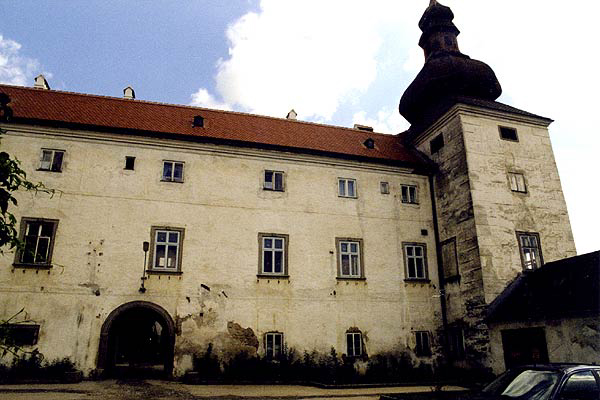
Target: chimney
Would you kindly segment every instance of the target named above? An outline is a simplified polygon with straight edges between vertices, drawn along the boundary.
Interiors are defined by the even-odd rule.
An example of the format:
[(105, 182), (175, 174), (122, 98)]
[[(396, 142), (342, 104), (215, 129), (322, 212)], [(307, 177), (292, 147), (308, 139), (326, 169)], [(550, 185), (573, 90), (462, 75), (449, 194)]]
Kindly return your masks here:
[(130, 99), (131, 100), (135, 99), (135, 92), (134, 90), (130, 85), (123, 90), (124, 96), (122, 96), (126, 99)]
[(47, 81), (44, 76), (44, 75), (41, 74), (34, 78), (34, 88), (39, 89), (48, 90), (51, 88), (50, 87)]
[(286, 117), (286, 119), (296, 120), (297, 116), (297, 114), (294, 109), (293, 109), (289, 111)]
[(373, 127), (368, 126), (359, 124), (354, 124), (354, 129), (363, 131), (372, 132), (374, 131)]

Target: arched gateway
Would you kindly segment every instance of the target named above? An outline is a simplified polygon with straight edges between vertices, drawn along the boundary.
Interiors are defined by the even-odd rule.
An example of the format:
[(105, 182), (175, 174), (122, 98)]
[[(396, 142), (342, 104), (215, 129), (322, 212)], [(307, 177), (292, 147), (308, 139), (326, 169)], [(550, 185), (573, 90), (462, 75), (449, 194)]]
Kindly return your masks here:
[(172, 374), (173, 365), (175, 334), (175, 325), (169, 313), (161, 307), (153, 303), (142, 301), (133, 301), (120, 306), (109, 314), (102, 326), (97, 364), (98, 371), (101, 375), (106, 376), (121, 374), (138, 376), (167, 377)]

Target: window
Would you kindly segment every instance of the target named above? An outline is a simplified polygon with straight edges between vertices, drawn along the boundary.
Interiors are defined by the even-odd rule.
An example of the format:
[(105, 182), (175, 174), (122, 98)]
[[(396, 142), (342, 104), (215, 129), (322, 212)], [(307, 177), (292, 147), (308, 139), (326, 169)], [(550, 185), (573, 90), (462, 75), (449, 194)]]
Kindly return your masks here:
[(346, 332), (347, 350), (347, 357), (358, 357), (363, 354), (362, 343), (362, 336), (361, 332)]
[(465, 355), (464, 339), (463, 328), (450, 328), (448, 332), (448, 352), (451, 358), (455, 360), (464, 359)]
[(591, 371), (580, 371), (582, 372), (577, 372), (570, 376), (561, 390), (560, 399), (579, 400), (599, 400), (600, 391), (594, 375)]
[(284, 191), (284, 172), (279, 171), (264, 170), (264, 178), (263, 189), (266, 190), (280, 191)]
[(372, 138), (368, 138), (363, 142), (364, 146), (368, 149), (373, 149), (375, 148), (375, 144), (373, 139)]
[(389, 184), (388, 182), (380, 182), (380, 192), (383, 194), (388, 194), (390, 193)]
[(417, 193), (417, 186), (411, 185), (401, 185), (401, 189), (402, 203), (413, 204), (418, 204)]
[(429, 331), (415, 331), (416, 342), (415, 353), (418, 356), (430, 356), (431, 352), (429, 336)]
[(443, 134), (440, 134), (430, 141), (430, 150), (431, 154), (434, 154), (440, 151), (444, 146), (444, 139)]
[(134, 170), (135, 162), (135, 157), (131, 156), (126, 156), (125, 159), (125, 170)]
[(356, 182), (354, 179), (338, 178), (338, 193), (339, 197), (355, 198), (357, 197), (356, 192)]
[(62, 166), (65, 150), (42, 149), (42, 151), (39, 170), (58, 172), (62, 172)]
[(265, 356), (269, 359), (275, 359), (280, 358), (283, 352), (283, 334), (278, 332), (270, 332), (265, 334)]
[(514, 128), (499, 126), (499, 131), (501, 139), (505, 140), (514, 141), (518, 141), (518, 139), (517, 130)]
[(510, 172), (508, 174), (510, 185), (511, 190), (515, 192), (517, 192), (526, 193), (527, 191), (525, 182), (524, 175), (519, 173), (514, 173)]
[(424, 280), (428, 279), (426, 256), (426, 244), (408, 243), (404, 243), (404, 254), (406, 266), (406, 275), (408, 280)]
[(458, 264), (456, 246), (456, 239), (454, 236), (453, 238), (446, 240), (441, 243), (442, 256), (443, 276), (446, 281), (451, 280), (454, 278), (458, 278), (459, 274), (458, 268)]
[(9, 346), (29, 346), (37, 344), (38, 340), (40, 326), (32, 324), (4, 324), (0, 326), (0, 330), (2, 330), (3, 337), (5, 340), (5, 344)]
[(259, 236), (259, 244), (260, 248), (259, 259), (259, 275), (268, 276), (287, 276), (287, 242), (288, 236), (279, 234), (261, 234)]
[(362, 239), (354, 239), (336, 238), (336, 245), (338, 252), (338, 278), (364, 278), (364, 273), (362, 266), (362, 256), (361, 251)]
[(151, 238), (152, 242), (150, 260), (151, 264), (149, 270), (163, 272), (179, 272), (181, 269), (181, 258), (184, 229), (178, 228), (172, 228), (152, 227), (151, 232)]
[(31, 266), (50, 266), (58, 220), (26, 218), (22, 218), (21, 223), (21, 239), (24, 243), (24, 248), (17, 253), (16, 264), (23, 264)]
[(184, 165), (182, 162), (168, 161), (163, 161), (163, 171), (162, 180), (170, 182), (183, 182), (183, 171)]
[(519, 244), (520, 251), (523, 269), (526, 270), (533, 270), (542, 266), (543, 264), (539, 234), (535, 233), (517, 232), (517, 236)]

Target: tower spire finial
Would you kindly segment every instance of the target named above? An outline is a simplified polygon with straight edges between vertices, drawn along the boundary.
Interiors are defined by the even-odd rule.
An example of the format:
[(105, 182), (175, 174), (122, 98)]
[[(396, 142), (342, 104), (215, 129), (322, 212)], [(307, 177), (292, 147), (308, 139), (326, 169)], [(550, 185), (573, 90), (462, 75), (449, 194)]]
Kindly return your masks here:
[(429, 5), (430, 7), (437, 4), (437, 1), (435, 0), (430, 0), (430, 4)]

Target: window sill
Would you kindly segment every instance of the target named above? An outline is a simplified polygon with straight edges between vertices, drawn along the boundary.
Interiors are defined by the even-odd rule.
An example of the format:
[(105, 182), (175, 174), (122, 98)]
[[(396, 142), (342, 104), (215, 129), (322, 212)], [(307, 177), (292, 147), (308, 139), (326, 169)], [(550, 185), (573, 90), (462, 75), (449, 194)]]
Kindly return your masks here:
[(56, 173), (62, 173), (62, 170), (58, 171), (56, 171), (48, 169), (43, 169), (39, 168), (35, 171), (51, 172)]
[(419, 206), (420, 203), (416, 202), (404, 202), (403, 200), (402, 204), (407, 205)]
[(356, 199), (359, 197), (357, 196), (344, 196), (338, 195), (338, 198), (352, 199)]
[(146, 273), (149, 275), (168, 275), (175, 276), (182, 275), (182, 271), (176, 270), (178, 271), (159, 270), (151, 269), (153, 270), (146, 270)]
[(42, 264), (22, 263), (13, 263), (13, 267), (15, 268), (32, 269), (36, 269), (47, 270), (52, 268), (54, 266), (51, 264)]
[(284, 280), (288, 280), (289, 279), (289, 275), (278, 275), (272, 274), (274, 275), (264, 274), (257, 274), (257, 278), (262, 279)]
[(339, 276), (335, 278), (339, 281), (366, 281), (366, 277), (355, 277), (343, 276)]
[(417, 283), (428, 284), (431, 282), (430, 279), (424, 278), (407, 278), (403, 280), (406, 283)]
[(161, 182), (174, 183), (184, 183), (184, 182), (182, 179), (181, 181), (175, 180), (169, 180), (161, 179)]
[(460, 275), (456, 275), (452, 276), (444, 278), (444, 282), (447, 283), (460, 283), (461, 277)]
[(276, 189), (264, 188), (263, 186), (263, 190), (265, 191), (274, 192), (285, 192), (285, 190), (283, 189)]

